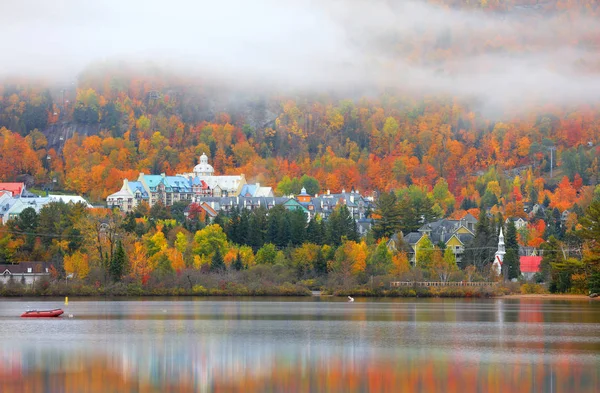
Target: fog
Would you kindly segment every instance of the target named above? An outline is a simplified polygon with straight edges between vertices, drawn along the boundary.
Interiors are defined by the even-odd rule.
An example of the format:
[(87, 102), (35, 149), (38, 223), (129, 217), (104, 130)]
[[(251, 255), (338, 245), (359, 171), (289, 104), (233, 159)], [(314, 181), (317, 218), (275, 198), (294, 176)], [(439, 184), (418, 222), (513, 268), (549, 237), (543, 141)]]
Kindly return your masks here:
[(600, 23), (590, 17), (574, 19), (537, 10), (515, 9), (505, 13), (485, 13), (473, 10), (452, 10), (424, 1), (330, 0), (216, 0), (109, 0), (97, 1), (75, 0), (21, 0), (2, 2), (0, 14), (3, 37), (0, 46), (3, 60), (0, 74), (72, 78), (90, 64), (106, 61), (150, 62), (191, 76), (224, 78), (235, 83), (249, 82), (279, 89), (396, 89), (415, 94), (447, 94), (464, 98), (475, 98), (491, 107), (514, 105), (521, 107), (535, 103), (579, 104), (600, 100), (600, 58), (596, 49), (585, 43), (600, 34)]

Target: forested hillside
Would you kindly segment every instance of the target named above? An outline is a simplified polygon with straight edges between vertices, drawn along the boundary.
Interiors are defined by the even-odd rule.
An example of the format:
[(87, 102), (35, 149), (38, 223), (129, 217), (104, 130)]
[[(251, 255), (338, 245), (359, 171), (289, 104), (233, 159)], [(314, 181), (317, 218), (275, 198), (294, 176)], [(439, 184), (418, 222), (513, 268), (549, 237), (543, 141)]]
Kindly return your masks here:
[[(273, 187), (279, 195), (300, 193), (300, 178), (307, 175), (317, 180), (319, 193), (354, 189), (376, 198), (393, 190), (401, 207), (414, 210), (414, 217), (428, 218), (476, 216), (528, 218), (527, 226), (518, 233), (520, 245), (535, 248), (557, 239), (577, 246), (579, 258), (589, 251), (578, 237), (585, 210), (600, 194), (600, 98), (598, 94), (600, 28), (594, 22), (600, 13), (597, 1), (433, 0), (408, 3), (410, 8), (373, 8), (373, 12), (390, 11), (392, 16), (382, 13), (379, 20), (356, 18), (356, 8), (337, 6), (330, 17), (340, 23), (353, 50), (341, 52), (345, 66), (317, 76), (310, 63), (326, 68), (318, 57), (303, 56), (299, 67), (290, 71), (295, 81), (255, 74), (250, 76), (191, 67), (170, 68), (159, 62), (141, 65), (123, 61), (97, 61), (69, 79), (5, 76), (0, 86), (0, 182), (25, 181), (30, 189), (60, 191), (82, 194), (98, 205), (120, 188), (124, 178), (136, 179), (140, 172), (171, 175), (190, 172), (201, 154), (206, 152), (217, 174), (245, 174), (247, 181)], [(205, 259), (200, 262), (190, 252), (195, 227), (182, 229), (183, 222), (150, 223), (142, 210), (126, 231), (133, 236), (137, 225), (145, 228), (126, 244), (128, 254), (148, 255), (143, 246), (153, 243), (152, 236), (170, 236), (169, 247), (156, 249), (155, 267), (171, 258), (179, 267), (208, 264), (214, 253), (195, 253)], [(362, 252), (358, 239), (338, 238), (324, 245), (338, 247), (339, 259)], [(30, 238), (31, 245), (17, 260), (33, 256), (52, 257)], [(377, 246), (371, 242), (363, 254), (365, 260), (377, 257)], [(56, 250), (73, 254), (80, 246), (55, 245)], [(241, 251), (234, 247), (227, 257), (229, 266)], [(410, 25), (402, 13), (423, 17)], [(179, 252), (174, 241), (179, 232), (185, 232)], [(175, 219), (172, 213), (155, 214), (157, 220)], [(320, 251), (308, 250), (323, 269)], [(536, 203), (546, 210), (534, 216), (530, 211)], [(103, 249), (94, 263), (106, 263)], [(493, 230), (483, 244), (498, 238)], [(255, 245), (254, 253), (273, 239)], [(237, 240), (228, 238), (238, 245), (250, 244), (245, 240)], [(406, 233), (416, 227), (396, 227)], [(379, 208), (371, 218), (381, 219)], [(504, 224), (499, 217), (493, 229)], [(231, 223), (221, 224), (229, 232)]]

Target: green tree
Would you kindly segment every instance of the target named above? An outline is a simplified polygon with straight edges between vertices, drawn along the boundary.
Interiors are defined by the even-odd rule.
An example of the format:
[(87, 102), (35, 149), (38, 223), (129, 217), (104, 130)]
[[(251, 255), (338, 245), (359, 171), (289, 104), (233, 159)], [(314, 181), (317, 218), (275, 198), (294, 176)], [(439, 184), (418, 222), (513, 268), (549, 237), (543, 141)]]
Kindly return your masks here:
[(416, 266), (422, 269), (429, 269), (433, 260), (433, 256), (435, 251), (434, 246), (430, 239), (428, 235), (423, 235), (422, 239), (418, 243), (416, 249)]
[(121, 240), (118, 240), (115, 252), (110, 262), (109, 271), (110, 276), (113, 281), (116, 282), (120, 281), (125, 271), (126, 264), (127, 262), (126, 258), (126, 254)]
[(321, 276), (321, 275), (325, 275), (327, 272), (327, 260), (322, 247), (318, 251), (316, 259), (314, 263), (314, 268), (315, 274)]
[(306, 229), (306, 240), (311, 243), (321, 245), (323, 244), (325, 234), (323, 229), (322, 220), (318, 220), (314, 217), (312, 217), (309, 222)]
[(306, 228), (307, 224), (307, 219), (306, 215), (303, 210), (297, 209), (289, 212), (290, 227), (290, 238), (292, 245), (297, 246), (303, 244), (306, 240), (307, 232)]
[(392, 261), (392, 255), (387, 246), (387, 242), (381, 240), (371, 255), (367, 260), (366, 269), (367, 276), (388, 275), (393, 266)]
[(506, 277), (510, 280), (519, 278), (521, 274), (520, 269), (519, 250), (519, 246), (517, 240), (517, 232), (516, 227), (513, 220), (509, 220), (507, 227), (506, 234), (506, 239), (505, 243), (506, 253), (504, 259), (503, 264), (506, 268)]
[(327, 243), (331, 245), (338, 246), (341, 244), (344, 238), (353, 241), (358, 241), (358, 234), (356, 228), (355, 221), (346, 205), (342, 204), (337, 206), (327, 219), (326, 232)]
[(37, 213), (34, 208), (28, 207), (21, 212), (17, 217), (9, 221), (8, 222), (8, 227), (15, 237), (19, 237), (24, 239), (24, 245), (22, 246), (22, 250), (29, 252), (33, 251), (35, 243), (36, 234), (39, 223), (39, 218)]
[(600, 293), (600, 207), (600, 200), (594, 200), (587, 209), (585, 215), (580, 220), (582, 228), (579, 235), (585, 240), (589, 248), (589, 252), (584, 259), (584, 268), (588, 284), (589, 290), (594, 293)]
[(392, 192), (387, 193), (383, 193), (379, 198), (375, 204), (376, 208), (373, 214), (377, 217), (372, 229), (375, 238), (379, 239), (383, 237), (390, 237), (401, 230), (402, 220), (402, 213), (401, 213), (396, 194)]
[(237, 271), (238, 271), (242, 270), (244, 267), (240, 253), (238, 252), (236, 256), (236, 258), (231, 267)]
[(219, 248), (216, 248), (211, 260), (210, 269), (211, 272), (222, 272), (226, 270), (226, 265), (225, 265), (223, 257)]
[(206, 227), (199, 231), (197, 231), (194, 237), (194, 253), (203, 256), (211, 256), (218, 250), (222, 256), (225, 252), (225, 249), (227, 245), (227, 237), (223, 230), (219, 225), (214, 224)]
[(300, 179), (300, 183), (302, 187), (306, 189), (307, 194), (312, 195), (318, 194), (320, 191), (320, 185), (317, 179), (313, 177), (309, 176), (305, 174)]
[(469, 265), (474, 265), (479, 271), (483, 271), (487, 265), (489, 265), (493, 263), (495, 253), (497, 249), (498, 237), (494, 229), (494, 225), (488, 218), (484, 210), (482, 210), (475, 228), (475, 235), (471, 242), (467, 245), (464, 255), (461, 261), (461, 267), (465, 267)]
[(271, 265), (275, 263), (275, 261), (277, 254), (277, 249), (272, 243), (268, 243), (261, 247), (258, 251), (256, 255), (256, 264), (267, 264)]

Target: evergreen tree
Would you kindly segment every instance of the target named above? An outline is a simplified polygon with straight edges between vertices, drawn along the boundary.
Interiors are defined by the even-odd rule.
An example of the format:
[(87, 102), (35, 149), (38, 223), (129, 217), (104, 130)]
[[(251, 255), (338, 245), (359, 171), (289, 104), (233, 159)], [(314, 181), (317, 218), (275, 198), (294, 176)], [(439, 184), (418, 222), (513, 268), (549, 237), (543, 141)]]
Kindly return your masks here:
[(251, 230), (250, 225), (250, 218), (251, 214), (248, 209), (243, 209), (240, 215), (238, 228), (237, 237), (238, 244), (244, 245), (248, 245), (248, 240), (249, 230)]
[(290, 224), (290, 238), (291, 242), (294, 246), (298, 246), (304, 243), (306, 239), (307, 234), (306, 225), (306, 214), (300, 209), (289, 212)]
[(219, 248), (217, 248), (214, 253), (211, 260), (210, 269), (211, 272), (222, 272), (226, 270), (226, 266), (224, 262), (224, 260)]
[(551, 279), (552, 265), (553, 264), (559, 263), (563, 258), (560, 252), (561, 247), (560, 243), (554, 236), (550, 236), (548, 240), (540, 246), (542, 252), (543, 257), (540, 266), (539, 279), (543, 282), (547, 282)]
[(358, 235), (354, 220), (349, 210), (346, 205), (338, 205), (330, 215), (327, 221), (326, 228), (326, 235), (327, 243), (334, 246), (339, 246), (344, 238), (349, 240), (358, 241)]
[(262, 247), (265, 243), (265, 239), (268, 227), (267, 212), (264, 207), (261, 207), (253, 211), (249, 218), (248, 231), (246, 238), (247, 238), (247, 243), (253, 250), (255, 252)]
[(174, 273), (174, 270), (168, 256), (163, 253), (159, 257), (155, 271), (158, 275), (161, 278)]
[(323, 234), (321, 231), (321, 226), (319, 222), (313, 217), (309, 222), (306, 229), (306, 240), (311, 243), (319, 245), (323, 245)]
[(13, 219), (8, 221), (8, 226), (11, 232), (17, 237), (24, 237), (24, 243), (21, 247), (22, 250), (29, 252), (33, 251), (35, 244), (36, 233), (39, 225), (39, 218), (37, 213), (34, 208), (28, 207), (21, 212), (18, 216)]
[(58, 278), (64, 278), (66, 273), (64, 267), (64, 253), (62, 249), (58, 247), (58, 251), (52, 256), (51, 261), (52, 267), (53, 265), (58, 274)]
[(600, 200), (594, 200), (588, 208), (585, 215), (581, 220), (582, 229), (580, 233), (582, 238), (586, 240), (589, 247), (589, 253), (584, 260), (584, 267), (586, 275), (588, 278), (588, 289), (593, 293), (600, 293)]
[(160, 201), (159, 201), (153, 205), (150, 209), (149, 216), (155, 220), (161, 220), (170, 219), (171, 215), (169, 209)]
[(507, 227), (505, 240), (506, 252), (504, 259), (503, 265), (506, 266), (506, 273), (509, 280), (519, 278), (521, 274), (520, 270), (519, 251), (519, 246), (517, 240), (517, 234), (516, 227), (513, 220), (509, 220)]
[(493, 262), (494, 256), (497, 249), (498, 238), (494, 229), (495, 225), (492, 227), (485, 211), (483, 209), (480, 214), (479, 219), (475, 227), (475, 235), (471, 242), (467, 246), (463, 257), (460, 264), (461, 269), (469, 265), (473, 265), (481, 271), (483, 271), (485, 267)]
[(240, 230), (240, 214), (239, 209), (236, 207), (232, 209), (232, 210), (229, 216), (229, 219), (226, 226), (224, 228), (226, 234), (229, 240), (233, 243), (237, 244), (241, 244), (239, 240)]
[(324, 254), (323, 253), (322, 249), (320, 248), (317, 254), (317, 256), (314, 263), (314, 269), (316, 274), (319, 275), (325, 275), (327, 272), (327, 262)]
[(124, 248), (120, 239), (117, 243), (116, 250), (110, 262), (109, 271), (110, 276), (113, 281), (116, 282), (120, 281), (124, 273), (126, 264), (126, 256)]
[(243, 269), (244, 268), (240, 253), (238, 252), (236, 256), (236, 258), (232, 266), (234, 270), (239, 271)]
[(375, 205), (374, 215), (379, 216), (373, 227), (373, 233), (376, 239), (384, 237), (389, 237), (401, 230), (402, 220), (402, 216), (396, 195), (393, 191), (388, 193), (382, 193)]

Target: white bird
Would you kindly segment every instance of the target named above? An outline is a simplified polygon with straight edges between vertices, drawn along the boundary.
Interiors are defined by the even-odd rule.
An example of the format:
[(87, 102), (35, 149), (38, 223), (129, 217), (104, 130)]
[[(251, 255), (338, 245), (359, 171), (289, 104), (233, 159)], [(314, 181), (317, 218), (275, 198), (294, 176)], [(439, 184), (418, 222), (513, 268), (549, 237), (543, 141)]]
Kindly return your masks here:
[(348, 295), (349, 302), (354, 302), (354, 298), (353, 298), (349, 296)]

